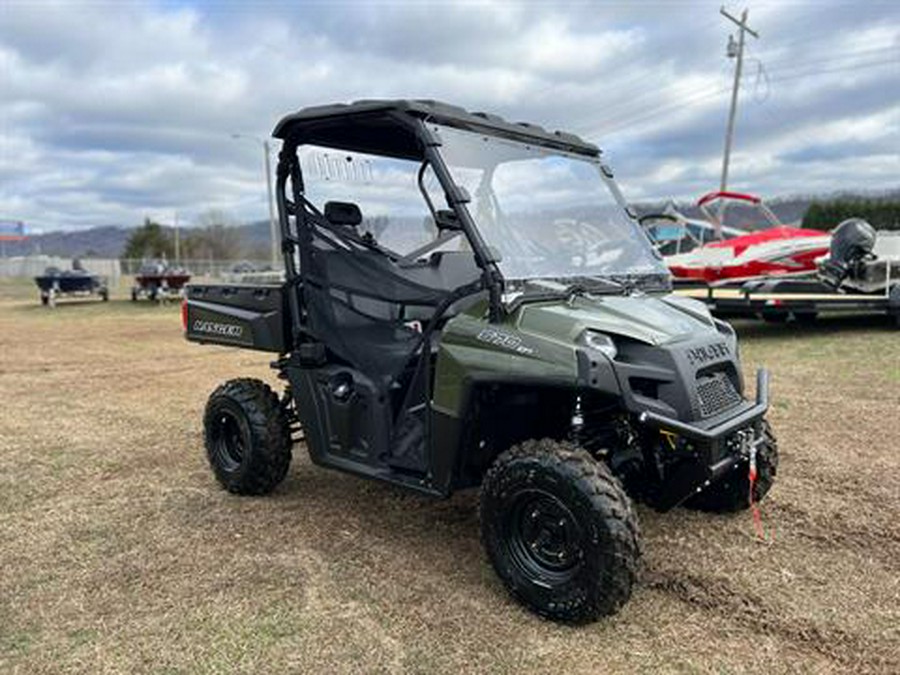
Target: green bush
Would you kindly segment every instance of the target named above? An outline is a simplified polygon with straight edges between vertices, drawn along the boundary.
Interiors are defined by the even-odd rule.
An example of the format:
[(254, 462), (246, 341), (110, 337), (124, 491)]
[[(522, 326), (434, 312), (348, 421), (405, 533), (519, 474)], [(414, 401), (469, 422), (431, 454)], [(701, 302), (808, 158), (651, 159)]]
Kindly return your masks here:
[(871, 224), (876, 230), (900, 230), (900, 201), (892, 199), (837, 198), (832, 200), (812, 202), (803, 217), (803, 227), (821, 230), (831, 230), (844, 220), (855, 217), (862, 218)]
[(143, 226), (136, 228), (131, 234), (126, 244), (122, 255), (122, 259), (165, 258), (170, 259), (174, 257), (174, 242), (167, 229), (158, 223), (152, 221), (146, 217)]

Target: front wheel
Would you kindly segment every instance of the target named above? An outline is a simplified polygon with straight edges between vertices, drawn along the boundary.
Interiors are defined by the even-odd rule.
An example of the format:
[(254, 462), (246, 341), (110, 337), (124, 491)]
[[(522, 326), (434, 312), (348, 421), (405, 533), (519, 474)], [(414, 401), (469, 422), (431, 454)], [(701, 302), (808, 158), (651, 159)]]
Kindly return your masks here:
[(205, 439), (207, 458), (219, 483), (230, 492), (243, 495), (258, 495), (270, 493), (285, 478), (292, 456), (292, 444), (288, 418), (276, 395), (269, 386), (259, 380), (244, 378), (227, 381), (213, 392), (208, 401), (204, 417)]
[[(751, 502), (748, 461), (744, 460), (726, 476), (706, 488), (686, 501), (685, 506), (706, 512), (723, 513), (740, 511), (750, 508)], [(764, 420), (762, 424), (763, 441), (757, 451), (757, 478), (753, 487), (753, 502), (759, 503), (767, 494), (775, 481), (779, 459), (777, 441), (768, 422)]]
[(629, 598), (636, 579), (640, 555), (640, 537), (637, 519), (627, 495), (607, 467), (574, 445), (545, 439), (525, 441), (501, 454), (486, 475), (482, 488), (480, 510), (482, 541), (492, 565), (512, 595), (538, 614), (557, 621), (585, 623), (618, 611)]

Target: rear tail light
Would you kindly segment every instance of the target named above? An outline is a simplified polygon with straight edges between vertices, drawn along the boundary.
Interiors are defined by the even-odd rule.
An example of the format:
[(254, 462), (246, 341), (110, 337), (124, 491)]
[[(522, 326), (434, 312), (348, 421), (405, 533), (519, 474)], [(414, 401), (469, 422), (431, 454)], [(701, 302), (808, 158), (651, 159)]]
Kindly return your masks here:
[(188, 329), (188, 304), (186, 299), (183, 299), (181, 306), (181, 318), (183, 329), (186, 333)]

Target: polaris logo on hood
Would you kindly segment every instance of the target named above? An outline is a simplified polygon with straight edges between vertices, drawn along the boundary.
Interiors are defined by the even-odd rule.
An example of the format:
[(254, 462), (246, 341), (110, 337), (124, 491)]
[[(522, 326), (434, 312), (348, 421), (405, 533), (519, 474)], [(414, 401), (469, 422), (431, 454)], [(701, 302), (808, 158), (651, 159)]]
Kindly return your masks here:
[(713, 361), (729, 357), (731, 352), (726, 342), (722, 342), (692, 348), (687, 350), (686, 354), (688, 362), (693, 366), (698, 366)]
[(220, 323), (212, 321), (198, 319), (193, 322), (192, 329), (193, 332), (213, 335), (221, 337), (232, 338), (241, 338), (245, 329), (240, 325)]

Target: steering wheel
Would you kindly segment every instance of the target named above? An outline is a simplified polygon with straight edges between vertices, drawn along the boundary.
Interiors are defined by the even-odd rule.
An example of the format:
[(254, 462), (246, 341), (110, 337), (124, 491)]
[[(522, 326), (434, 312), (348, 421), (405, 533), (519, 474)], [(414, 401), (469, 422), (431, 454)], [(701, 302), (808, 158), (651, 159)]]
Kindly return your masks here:
[(679, 219), (674, 215), (667, 213), (648, 213), (639, 217), (638, 220), (639, 225), (643, 226), (646, 220), (667, 220), (673, 223), (678, 223)]
[(600, 249), (606, 247), (608, 241), (598, 239), (599, 230), (592, 224), (582, 221), (565, 219), (567, 220), (555, 222), (561, 233), (567, 233), (568, 237), (560, 237), (560, 244), (570, 244), (564, 248), (565, 252), (571, 254), (571, 264), (581, 268), (588, 267), (590, 257)]

